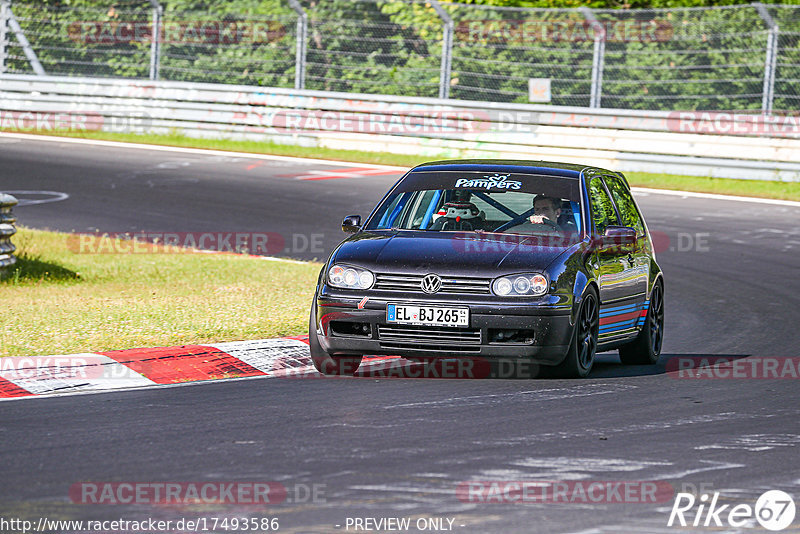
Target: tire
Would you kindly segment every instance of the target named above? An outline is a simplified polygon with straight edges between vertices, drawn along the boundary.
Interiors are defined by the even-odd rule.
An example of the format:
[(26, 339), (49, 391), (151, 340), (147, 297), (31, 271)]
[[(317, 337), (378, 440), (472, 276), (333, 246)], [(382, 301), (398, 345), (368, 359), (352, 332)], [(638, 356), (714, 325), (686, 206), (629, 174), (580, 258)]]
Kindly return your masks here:
[(565, 358), (561, 363), (553, 369), (554, 376), (565, 378), (583, 378), (589, 375), (593, 365), (598, 344), (599, 326), (599, 302), (596, 290), (590, 286), (584, 295), (577, 314), (571, 342)]
[(309, 319), (309, 345), (311, 358), (314, 366), (319, 372), (325, 375), (336, 376), (351, 376), (355, 374), (362, 360), (362, 356), (332, 356), (322, 349), (317, 336), (316, 325), (316, 299), (314, 299)]
[(656, 363), (660, 355), (663, 341), (664, 306), (664, 291), (662, 282), (658, 280), (651, 291), (650, 303), (643, 328), (635, 340), (619, 348), (620, 358), (623, 364), (632, 365), (651, 365)]

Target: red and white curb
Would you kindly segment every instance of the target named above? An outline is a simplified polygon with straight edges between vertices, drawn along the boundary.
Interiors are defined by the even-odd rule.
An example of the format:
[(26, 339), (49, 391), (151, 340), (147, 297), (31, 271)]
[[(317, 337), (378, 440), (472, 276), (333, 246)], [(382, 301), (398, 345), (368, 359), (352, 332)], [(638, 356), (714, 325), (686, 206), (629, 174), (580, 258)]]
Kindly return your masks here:
[[(283, 377), (320, 378), (310, 359), (307, 336), (292, 337), (208, 344), (122, 350), (92, 353), (27, 357), (0, 357), (0, 400), (15, 398), (54, 395), (69, 393), (83, 393), (180, 384), (195, 382), (261, 377)], [(370, 368), (402, 365), (405, 361), (398, 357), (365, 357), (358, 375), (370, 376)]]

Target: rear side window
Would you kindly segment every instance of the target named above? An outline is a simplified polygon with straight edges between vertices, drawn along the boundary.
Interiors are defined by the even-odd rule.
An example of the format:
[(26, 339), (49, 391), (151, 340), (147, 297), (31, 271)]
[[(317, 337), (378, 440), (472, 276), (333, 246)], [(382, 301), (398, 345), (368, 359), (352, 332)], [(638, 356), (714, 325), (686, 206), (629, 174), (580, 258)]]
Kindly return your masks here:
[(605, 181), (609, 191), (619, 211), (619, 215), (623, 226), (634, 228), (640, 236), (644, 234), (644, 226), (637, 208), (629, 190), (618, 176), (606, 176)]
[(592, 216), (596, 225), (598, 234), (604, 234), (608, 226), (619, 224), (616, 212), (613, 204), (605, 189), (602, 181), (598, 176), (590, 180), (589, 188)]

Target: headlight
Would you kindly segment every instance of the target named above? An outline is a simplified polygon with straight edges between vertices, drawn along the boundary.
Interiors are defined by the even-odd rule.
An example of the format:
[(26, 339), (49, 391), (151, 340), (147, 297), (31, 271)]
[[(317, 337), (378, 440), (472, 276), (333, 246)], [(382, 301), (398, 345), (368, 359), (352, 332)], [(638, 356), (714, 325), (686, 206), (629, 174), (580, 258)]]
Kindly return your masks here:
[(542, 274), (530, 273), (500, 277), (493, 282), (492, 290), (495, 294), (501, 296), (539, 296), (544, 294), (548, 291), (549, 283), (547, 277)]
[(349, 266), (337, 265), (333, 265), (328, 272), (328, 280), (329, 284), (337, 288), (354, 289), (367, 289), (371, 288), (374, 282), (374, 274), (368, 270)]

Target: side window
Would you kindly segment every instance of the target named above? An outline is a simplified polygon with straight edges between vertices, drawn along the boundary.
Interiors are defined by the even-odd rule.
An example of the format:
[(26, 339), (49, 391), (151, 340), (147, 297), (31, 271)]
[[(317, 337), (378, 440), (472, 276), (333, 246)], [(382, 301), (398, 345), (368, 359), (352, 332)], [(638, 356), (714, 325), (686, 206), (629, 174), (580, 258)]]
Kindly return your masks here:
[(606, 176), (605, 181), (609, 191), (617, 207), (624, 226), (635, 228), (638, 235), (644, 235), (644, 226), (634, 201), (628, 189), (619, 177), (613, 176)]
[(599, 177), (591, 178), (589, 186), (592, 214), (594, 220), (597, 227), (597, 232), (601, 235), (605, 233), (606, 228), (610, 225), (617, 225), (619, 224), (614, 207), (603, 185), (602, 181)]
[(409, 220), (404, 226), (414, 229), (419, 229), (429, 209), (432, 202), (436, 200), (437, 204), (441, 204), (440, 198), (442, 194), (432, 190), (421, 193), (417, 193), (409, 214)]
[(402, 194), (397, 194), (389, 203), (383, 206), (381, 210), (375, 215), (378, 222), (374, 225), (373, 229), (384, 229), (389, 227), (390, 223), (389, 219), (400, 201)]

